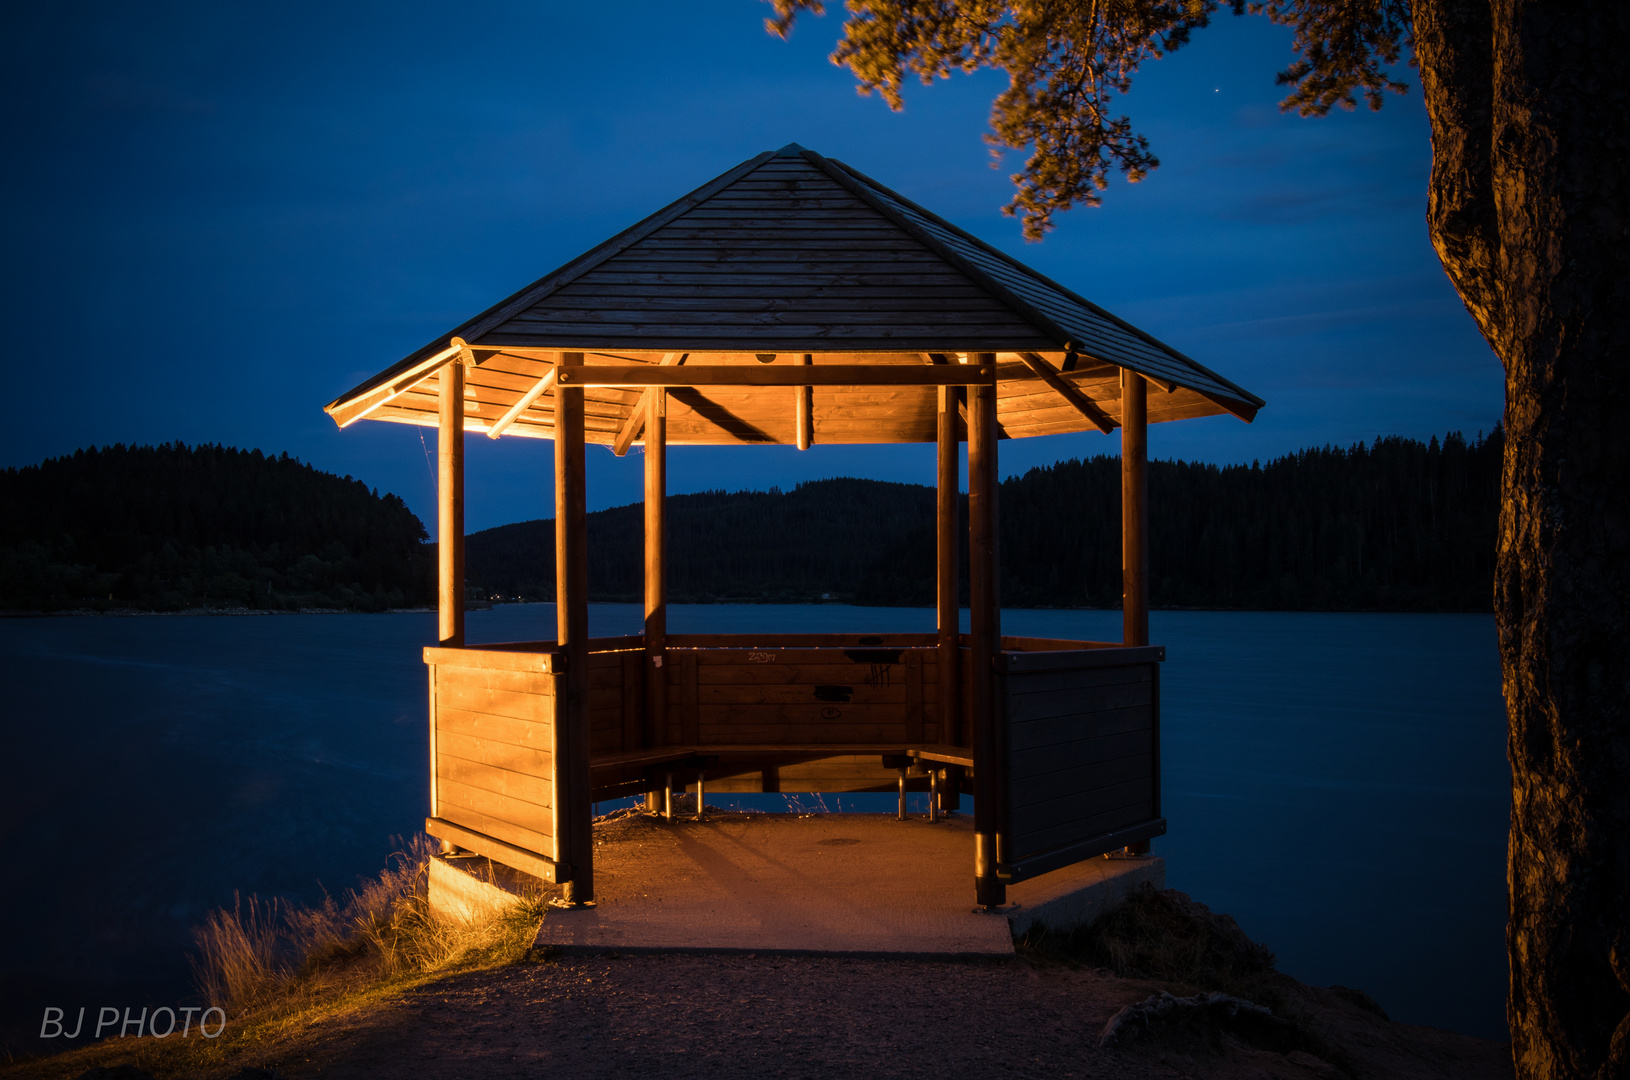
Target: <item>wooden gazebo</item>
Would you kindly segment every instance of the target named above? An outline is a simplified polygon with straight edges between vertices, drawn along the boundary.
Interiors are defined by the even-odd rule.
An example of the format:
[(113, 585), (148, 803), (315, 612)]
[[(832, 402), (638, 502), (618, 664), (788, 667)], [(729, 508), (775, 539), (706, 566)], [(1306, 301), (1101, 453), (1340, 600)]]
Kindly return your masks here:
[[(972, 784), (976, 903), (1002, 905), (1008, 883), (1160, 835), (1158, 648), (1147, 643), (1145, 424), (1228, 412), (1249, 422), (1262, 400), (848, 166), (793, 144), (747, 161), (458, 327), (326, 406), (340, 427), (367, 418), (439, 428), (440, 646), (424, 650), (430, 672), (431, 834), (563, 886), (570, 902), (593, 900), (592, 802), (667, 788), (676, 769), (741, 790), (864, 790), (889, 786), (898, 771), (945, 803)], [(938, 633), (933, 635), (668, 635), (664, 581), (665, 448), (670, 444), (938, 443)], [(1000, 634), (996, 512), (998, 440), (1003, 438), (1122, 427), (1124, 630), (1121, 643), (1016, 639)], [(463, 443), (467, 432), (554, 439), (558, 635), (556, 640), (466, 647), (463, 611)], [(621, 454), (641, 442), (645, 461), (645, 627), (642, 636), (588, 638), (584, 466), (587, 441)], [(970, 633), (958, 633), (958, 442), (969, 443)]]

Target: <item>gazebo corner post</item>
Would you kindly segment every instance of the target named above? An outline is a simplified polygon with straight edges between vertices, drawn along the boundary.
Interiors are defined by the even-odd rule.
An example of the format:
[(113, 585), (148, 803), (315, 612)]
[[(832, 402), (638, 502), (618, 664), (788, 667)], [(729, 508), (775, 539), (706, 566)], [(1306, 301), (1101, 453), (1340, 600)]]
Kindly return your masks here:
[[(1003, 775), (1006, 765), (999, 726), (1003, 719), (996, 701), (995, 667), (1000, 638), (997, 490), (997, 391), (993, 382), (973, 386), (968, 393), (970, 620), (970, 684), (975, 766), (975, 902), (988, 910), (1004, 905), (1007, 891), (1000, 873), (1004, 846), (1002, 834)], [(977, 355), (980, 366), (994, 366), (994, 353)]]
[(962, 725), (960, 663), (959, 549), (958, 534), (959, 504), (961, 387), (938, 387), (936, 496), (937, 659), (939, 714), (938, 743), (952, 745), (959, 744)]
[[(645, 672), (645, 746), (661, 745), (666, 739), (666, 697), (669, 678), (665, 654), (666, 622), (666, 543), (665, 520), (666, 458), (666, 389), (654, 387), (648, 390), (645, 399), (646, 416), (644, 428), (644, 635), (646, 657)], [(653, 814), (663, 810), (663, 792), (653, 791), (647, 794), (646, 809)]]
[(1147, 382), (1141, 374), (1122, 368), (1121, 373), (1122, 425), (1121, 430), (1121, 487), (1123, 590), (1123, 643), (1129, 647), (1149, 644), (1148, 507), (1147, 482)]
[[(564, 884), (564, 900), (570, 904), (587, 904), (594, 900), (592, 817), (589, 759), (588, 672), (588, 645), (584, 393), (581, 387), (557, 386), (554, 458), (556, 527), (556, 582), (557, 640), (565, 661), (564, 678), (557, 681), (556, 726), (556, 789), (559, 860), (569, 867), (569, 878)], [(583, 365), (584, 354), (562, 353), (561, 368)]]
[(464, 365), (454, 362), (444, 365), (439, 375), (437, 522), (438, 600), (438, 640), (441, 647), (458, 648), (465, 644), (464, 579), (465, 575), (464, 540), (464, 432), (465, 392)]
[[(1149, 645), (1148, 497), (1147, 483), (1147, 380), (1140, 374), (1123, 368), (1121, 372), (1122, 428), (1122, 551), (1123, 573), (1123, 644), (1130, 646)], [(1147, 854), (1152, 849), (1147, 839), (1127, 846), (1132, 854)], [(1158, 764), (1154, 777), (1158, 789)], [(1155, 707), (1158, 725), (1158, 696)]]
[[(813, 443), (813, 385), (804, 385), (795, 388), (796, 392), (795, 406), (796, 443), (800, 451), (808, 450)], [(813, 354), (803, 354), (801, 362), (804, 365), (813, 365)]]

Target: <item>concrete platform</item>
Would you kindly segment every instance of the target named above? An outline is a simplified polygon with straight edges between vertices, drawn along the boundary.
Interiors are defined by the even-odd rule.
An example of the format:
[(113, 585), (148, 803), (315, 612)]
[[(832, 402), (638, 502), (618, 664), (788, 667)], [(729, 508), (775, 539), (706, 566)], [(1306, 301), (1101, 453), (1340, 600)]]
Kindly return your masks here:
[(548, 887), (536, 878), (482, 857), (467, 854), (458, 856), (436, 855), (428, 862), (427, 900), (430, 913), (437, 918), (465, 922), (481, 921), (500, 915), (526, 897), (540, 895)]
[[(637, 816), (596, 824), (596, 908), (549, 911), (540, 927), (536, 944), (570, 953), (643, 952), (722, 952), (936, 958), (1000, 958), (1013, 956), (1013, 929), (1005, 916), (973, 912), (973, 820), (964, 814), (933, 825), (919, 817), (902, 822), (887, 815), (834, 814), (806, 816), (729, 813), (702, 823)], [(1011, 888), (1012, 916), (1026, 928), (1039, 919), (1055, 929), (1068, 929), (1075, 917), (1094, 917), (1145, 880), (1163, 885), (1161, 859), (1095, 860)]]

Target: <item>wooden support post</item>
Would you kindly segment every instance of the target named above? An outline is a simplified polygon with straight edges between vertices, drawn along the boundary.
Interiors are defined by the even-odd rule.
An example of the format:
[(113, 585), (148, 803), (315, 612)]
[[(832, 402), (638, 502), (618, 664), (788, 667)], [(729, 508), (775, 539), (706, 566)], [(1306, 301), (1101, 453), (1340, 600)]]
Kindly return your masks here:
[(1122, 492), (1123, 644), (1141, 646), (1149, 644), (1148, 617), (1149, 595), (1147, 517), (1147, 382), (1141, 375), (1126, 369), (1121, 370), (1122, 410)]
[(671, 822), (673, 815), (673, 774), (669, 771), (665, 776), (663, 796), (663, 815), (665, 819)]
[[(558, 835), (562, 861), (570, 867), (570, 880), (565, 886), (565, 901), (577, 904), (593, 902), (594, 893), (587, 695), (588, 646), (584, 398), (582, 388), (556, 386), (555, 491), (557, 588), (556, 595), (558, 641), (566, 660), (564, 678), (557, 684), (564, 692), (557, 697), (556, 724), (558, 752), (556, 771), (561, 783), (555, 790), (561, 830)], [(561, 370), (583, 365), (583, 353), (562, 353)]]
[(666, 545), (665, 520), (666, 462), (666, 389), (652, 388), (646, 392), (646, 415), (644, 427), (644, 565), (646, 714), (644, 735), (646, 747), (660, 745), (666, 737), (666, 713), (668, 678), (665, 650), (666, 626)]
[[(797, 445), (800, 450), (807, 450), (813, 443), (813, 386), (805, 385), (796, 388), (796, 411)], [(804, 353), (801, 364), (813, 365), (813, 355)]]
[(439, 376), (438, 483), (438, 552), (439, 642), (442, 647), (462, 647), (465, 643), (464, 590), (464, 365), (454, 361), (443, 367)]
[(940, 819), (939, 805), (940, 793), (939, 778), (942, 770), (936, 766), (929, 770), (930, 785), (929, 794), (929, 813), (928, 818), (931, 823), (937, 823)]
[(960, 655), (959, 550), (958, 538), (960, 453), (959, 425), (963, 391), (956, 387), (941, 387), (938, 392), (937, 434), (936, 509), (937, 553), (937, 601), (938, 741), (945, 744), (960, 744), (961, 725), (960, 680), (958, 665)]
[[(994, 663), (1001, 640), (998, 581), (996, 390), (994, 386), (974, 386), (969, 392), (970, 659), (970, 688), (973, 723), (975, 770), (975, 840), (976, 902), (989, 909), (1005, 904), (1005, 886), (999, 874), (1002, 851), (1001, 823), (1002, 775), (1005, 764), (995, 699)], [(993, 354), (979, 354), (978, 364), (994, 363)]]
[(901, 765), (898, 769), (898, 820), (903, 821), (907, 819), (907, 793), (906, 789), (907, 779), (907, 767)]
[(698, 768), (697, 773), (696, 796), (696, 820), (700, 822), (705, 821), (705, 770)]

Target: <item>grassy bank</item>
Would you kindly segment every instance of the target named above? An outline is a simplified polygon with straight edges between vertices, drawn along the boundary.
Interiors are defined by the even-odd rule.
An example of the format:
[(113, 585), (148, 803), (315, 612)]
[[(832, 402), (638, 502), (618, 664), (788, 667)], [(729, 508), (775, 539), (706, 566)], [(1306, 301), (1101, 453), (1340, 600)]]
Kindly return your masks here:
[(195, 1026), (189, 1036), (110, 1038), (50, 1056), (10, 1062), (6, 1073), (22, 1077), (72, 1078), (93, 1069), (129, 1065), (158, 1076), (226, 1076), (271, 1062), (282, 1045), (330, 1020), (454, 972), (505, 966), (527, 957), (547, 898), (543, 893), (525, 897), (502, 914), (465, 921), (432, 915), (427, 903), (426, 878), (434, 843), (421, 834), (394, 856), (386, 869), (359, 888), (310, 908), (250, 897), (213, 913), (195, 930), (197, 983), (208, 1004), (223, 1009), (228, 1020), (217, 1038), (200, 1037)]

